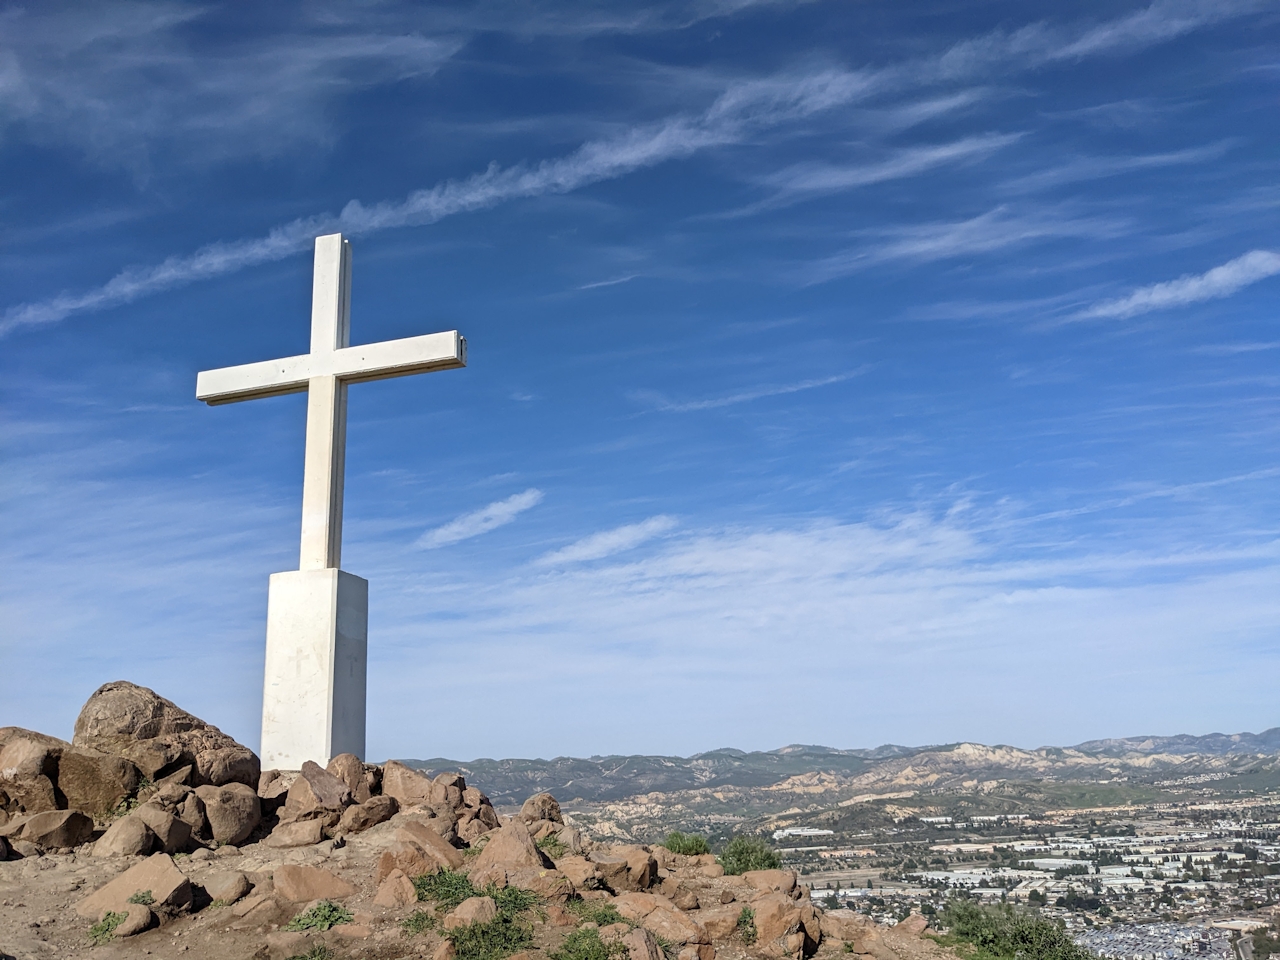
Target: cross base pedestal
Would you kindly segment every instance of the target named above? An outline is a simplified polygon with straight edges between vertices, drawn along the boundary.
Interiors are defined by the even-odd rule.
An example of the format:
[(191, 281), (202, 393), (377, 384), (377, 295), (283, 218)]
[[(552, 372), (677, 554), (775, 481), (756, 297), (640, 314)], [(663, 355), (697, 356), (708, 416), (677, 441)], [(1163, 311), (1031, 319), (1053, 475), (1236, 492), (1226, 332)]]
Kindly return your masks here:
[(261, 758), (263, 769), (299, 770), (306, 759), (325, 765), (334, 756), (345, 752), (364, 758), (367, 656), (368, 581), (335, 568), (278, 572), (270, 576), (262, 727)]

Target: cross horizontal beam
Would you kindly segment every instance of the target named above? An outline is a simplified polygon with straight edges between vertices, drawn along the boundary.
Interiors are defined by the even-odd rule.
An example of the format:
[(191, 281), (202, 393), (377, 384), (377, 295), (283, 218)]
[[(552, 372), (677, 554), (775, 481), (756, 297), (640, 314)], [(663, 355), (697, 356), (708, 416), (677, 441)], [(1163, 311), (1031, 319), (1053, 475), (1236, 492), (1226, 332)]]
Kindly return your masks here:
[(466, 366), (466, 340), (456, 330), (444, 332), (253, 363), (200, 372), (197, 378), (197, 398), (211, 406), (307, 391), (310, 378), (332, 376), (346, 383), (383, 379)]

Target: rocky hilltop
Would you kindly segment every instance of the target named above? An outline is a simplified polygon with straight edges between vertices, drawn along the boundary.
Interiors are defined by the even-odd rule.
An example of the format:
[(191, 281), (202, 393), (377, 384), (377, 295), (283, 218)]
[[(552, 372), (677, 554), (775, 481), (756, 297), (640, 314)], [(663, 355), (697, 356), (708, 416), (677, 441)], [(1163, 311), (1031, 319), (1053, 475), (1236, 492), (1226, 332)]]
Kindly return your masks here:
[(0, 960), (74, 956), (91, 948), (98, 957), (189, 956), (219, 960), (308, 960), (312, 958), (429, 956), (436, 960), (582, 960), (748, 960), (854, 956), (869, 960), (954, 958), (924, 934), (926, 921), (917, 915), (889, 930), (846, 910), (823, 912), (790, 870), (761, 869), (730, 876), (711, 854), (685, 855), (654, 845), (602, 842), (585, 835), (549, 792), (536, 792), (506, 817), (457, 770), (426, 774), (398, 761), (372, 766), (348, 754), (295, 771), (260, 771), (258, 757), (226, 735), (144, 687), (114, 682), (97, 690), (80, 714), (71, 743), (19, 728), (0, 729)]

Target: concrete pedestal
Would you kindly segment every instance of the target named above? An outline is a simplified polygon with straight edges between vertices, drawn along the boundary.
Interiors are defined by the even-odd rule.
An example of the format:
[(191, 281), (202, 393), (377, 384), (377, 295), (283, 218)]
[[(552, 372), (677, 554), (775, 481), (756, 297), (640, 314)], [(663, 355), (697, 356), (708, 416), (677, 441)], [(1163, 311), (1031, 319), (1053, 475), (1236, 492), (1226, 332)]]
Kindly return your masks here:
[(324, 765), (335, 755), (346, 752), (364, 758), (367, 655), (368, 581), (336, 569), (313, 569), (275, 573), (270, 578), (262, 727), (261, 758), (263, 769), (298, 770), (307, 759)]

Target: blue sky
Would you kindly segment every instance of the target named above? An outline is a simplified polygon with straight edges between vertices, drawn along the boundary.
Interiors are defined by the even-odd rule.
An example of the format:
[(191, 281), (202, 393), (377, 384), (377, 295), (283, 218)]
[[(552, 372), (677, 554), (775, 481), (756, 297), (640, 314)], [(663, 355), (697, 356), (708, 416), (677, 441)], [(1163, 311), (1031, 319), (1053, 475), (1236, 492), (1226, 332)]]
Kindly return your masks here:
[(243, 6), (147, 3), (5, 5), (0, 13), (0, 382), (3, 400), (2, 722), (68, 736), (79, 705), (103, 681), (143, 682), (256, 747), (268, 574), (297, 566), (304, 396), (208, 408), (193, 399), (197, 370), (306, 352), (312, 237), (340, 229), (354, 241), (353, 343), (459, 328), (469, 339), (469, 368), (351, 388), (344, 568), (371, 580), (369, 756), (512, 756), (979, 740), (1033, 746), (1113, 735), (1259, 729), (1279, 724), (1272, 682), (1280, 666), (1279, 150), (1280, 10), (1250, 0), (1035, 5), (995, 2), (698, 2), (639, 5), (492, 1), (468, 4), (275, 4), (247, 19)]

